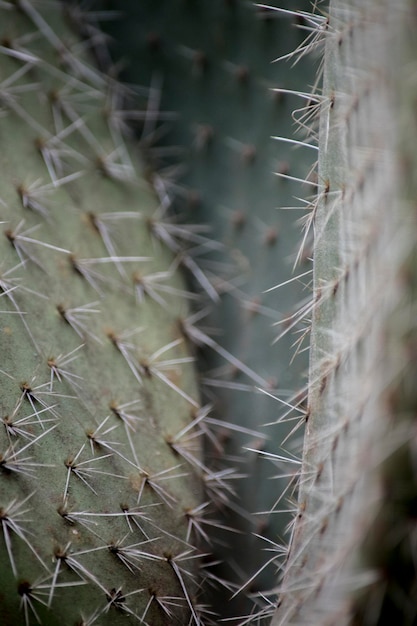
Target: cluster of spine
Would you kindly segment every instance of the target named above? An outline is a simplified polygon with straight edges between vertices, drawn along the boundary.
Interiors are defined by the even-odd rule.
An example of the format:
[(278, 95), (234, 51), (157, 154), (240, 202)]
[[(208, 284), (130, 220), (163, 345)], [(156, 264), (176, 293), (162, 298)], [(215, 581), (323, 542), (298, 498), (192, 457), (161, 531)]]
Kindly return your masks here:
[[(205, 420), (207, 412), (200, 404), (193, 362), (184, 328), (193, 295), (186, 288), (178, 267), (187, 263), (202, 275), (189, 249), (198, 241), (198, 233), (168, 217), (163, 186), (156, 195), (143, 174), (144, 169), (124, 135), (130, 113), (124, 106), (132, 93), (87, 63), (85, 49), (96, 45), (99, 34), (90, 24), (91, 40), (81, 42), (66, 25), (59, 2), (46, 3), (19, 0), (0, 2), (0, 336), (1, 350), (0, 389), (0, 619), (2, 626), (124, 624), (212, 624), (211, 614), (199, 599), (200, 582), (212, 580), (200, 568), (207, 543), (207, 501), (226, 503), (229, 491), (228, 476), (209, 470), (200, 457), (203, 438), (218, 441), (217, 425)], [(153, 93), (143, 93), (149, 102)]]
[[(127, 59), (126, 82), (151, 84), (156, 93), (154, 103), (162, 110), (162, 124), (145, 123), (138, 131), (140, 143), (172, 200), (172, 209), (184, 220), (205, 226), (208, 233), (195, 242), (195, 251), (217, 289), (212, 291), (194, 274), (193, 289), (206, 294), (203, 304), (197, 303), (186, 330), (198, 349), (201, 389), (224, 428), (224, 449), (205, 447), (206, 462), (233, 478), (235, 499), (216, 514), (230, 530), (213, 529), (215, 555), (224, 562), (217, 574), (229, 581), (223, 608), (225, 617), (252, 612), (248, 596), (255, 596), (254, 615), (271, 612), (272, 597), (265, 601), (264, 592), (275, 588), (277, 566), (283, 559), (287, 528), (295, 508), (294, 483), (300, 464), (299, 451), (302, 438), (302, 422), (306, 360), (304, 315), (298, 309), (303, 298), (309, 307), (311, 267), (308, 219), (303, 250), (299, 249), (300, 228), (298, 221), (309, 215), (305, 205), (293, 199), (318, 153), (314, 139), (303, 143), (301, 133), (294, 135), (293, 109), (298, 106), (297, 119), (305, 125), (318, 105), (307, 93), (301, 99), (299, 91), (314, 82), (315, 68), (309, 57), (292, 66), (293, 56), (286, 53), (302, 46), (306, 31), (314, 30), (306, 46), (314, 49), (316, 21), (311, 21), (310, 2), (287, 2), (288, 10), (275, 11), (243, 1), (206, 0), (195, 4), (169, 0), (155, 3), (125, 2), (121, 19), (100, 26), (114, 38), (113, 59)], [(304, 186), (302, 194), (313, 194), (317, 183), (313, 175)], [(111, 10), (120, 8), (118, 1), (97, 4)], [(210, 335), (205, 327), (218, 328), (218, 335)], [(294, 264), (300, 277), (293, 275)]]
[(385, 623), (414, 624), (416, 620), (415, 513), (416, 493), (415, 450), (415, 346), (416, 324), (415, 286), (416, 272), (415, 245), (416, 222), (415, 201), (415, 85), (416, 61), (412, 30), (415, 25), (415, 3), (398, 2), (395, 9), (386, 1), (332, 0), (326, 22), (323, 87), (320, 99), (318, 195), (310, 210), (314, 215), (314, 294), (311, 333), (309, 391), (303, 459), (299, 488), (299, 506), (280, 591), (278, 608), (272, 622), (273, 626), (350, 624), (370, 626)]

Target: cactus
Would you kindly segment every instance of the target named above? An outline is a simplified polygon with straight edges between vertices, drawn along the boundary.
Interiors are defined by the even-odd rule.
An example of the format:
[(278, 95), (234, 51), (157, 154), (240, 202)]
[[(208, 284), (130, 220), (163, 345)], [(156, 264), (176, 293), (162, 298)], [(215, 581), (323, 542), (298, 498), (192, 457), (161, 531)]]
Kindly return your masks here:
[[(293, 458), (278, 483), (266, 487), (268, 471), (257, 467), (264, 458), (279, 459), (294, 424), (278, 424), (269, 441), (260, 429), (266, 421), (282, 422), (270, 395), (301, 409), (304, 400), (278, 391), (285, 384), (301, 389), (302, 360), (289, 375), (278, 363), (266, 320), (285, 321), (275, 288), (260, 304), (255, 298), (270, 285), (287, 282), (294, 240), (268, 228), (272, 205), (282, 204), (285, 184), (290, 197), (306, 163), (289, 152), (290, 170), (280, 157), (279, 188), (265, 182), (273, 148), (264, 149), (267, 134), (285, 135), (278, 121), (292, 88), (305, 98), (308, 81), (287, 70), (276, 101), (264, 97), (268, 86), (277, 86), (277, 72), (259, 74), (266, 55), (273, 57), (275, 25), (297, 12), (280, 9), (276, 23), (263, 5), (256, 12), (244, 3), (158, 6), (157, 22), (178, 37), (158, 36), (152, 6), (134, 5), (148, 16), (135, 36), (140, 45), (133, 58), (142, 59), (140, 82), (151, 83), (145, 112), (121, 109), (133, 92), (91, 66), (53, 2), (43, 11), (28, 0), (0, 3), (2, 35), (0, 53), (1, 220), (0, 325), (1, 335), (0, 536), (1, 624), (208, 624), (241, 611), (240, 624), (269, 622), (274, 626), (298, 625), (416, 623), (413, 595), (417, 579), (412, 534), (415, 512), (415, 231), (415, 59), (412, 33), (417, 9), (415, 0), (400, 0), (393, 13), (387, 0), (331, 0), (328, 10), (303, 15), (303, 26), (316, 25), (300, 55), (324, 41), (323, 86), (311, 96), (299, 119), (304, 130), (319, 110), (317, 191), (304, 223), (314, 226), (314, 298), (290, 320), (301, 321), (312, 312), (309, 380), (303, 457), (298, 483), (298, 503), (282, 578), (278, 586), (273, 565), (283, 566), (282, 557), (261, 561), (262, 540), (247, 538), (256, 528), (251, 513), (263, 510), (263, 536), (276, 552), (285, 529), (278, 519), (296, 471)], [(174, 115), (158, 110), (159, 88), (164, 105), (185, 115), (172, 125), (170, 140), (189, 147), (183, 155), (188, 170), (181, 181), (159, 160), (165, 149), (154, 141)], [(234, 440), (226, 443), (219, 436), (219, 419), (200, 406), (192, 343), (214, 350), (214, 359), (202, 357), (210, 367), (227, 371), (200, 376)], [(227, 333), (216, 341), (193, 323), (206, 312), (208, 302), (185, 285), (178, 266), (186, 266), (213, 305), (214, 317)], [(148, 149), (146, 168), (124, 136), (126, 120), (144, 119), (141, 147)], [(70, 17), (80, 19), (101, 64), (108, 63), (101, 34), (78, 8), (70, 7)], [(224, 249), (230, 249), (247, 283), (218, 270)], [(213, 221), (212, 240), (201, 226), (179, 224), (174, 213), (185, 212), (187, 201), (197, 222)], [(224, 596), (199, 593), (219, 582), (240, 601), (223, 608)], [(248, 474), (237, 487), (237, 500), (227, 479), (240, 477), (221, 463), (240, 462)], [(255, 218), (248, 207), (262, 211), (262, 254), (253, 249)], [(207, 547), (206, 559), (223, 558), (230, 567), (204, 573), (200, 566)], [(291, 281), (285, 306), (291, 309), (300, 292)], [(290, 343), (285, 334), (279, 346), (287, 364)], [(255, 608), (247, 608), (247, 591), (254, 591)], [(207, 22), (217, 26), (215, 43), (211, 42)], [(226, 525), (246, 534), (233, 540)], [(297, 235), (292, 218), (282, 228)], [(195, 317), (188, 301), (198, 301)], [(232, 116), (222, 105), (227, 95)], [(200, 252), (214, 252), (201, 262)], [(271, 39), (262, 49), (267, 28)]]
[(273, 626), (302, 625), (416, 623), (415, 588), (417, 578), (413, 540), (416, 490), (415, 469), (415, 284), (416, 270), (415, 247), (415, 151), (416, 129), (414, 107), (416, 90), (415, 74), (415, 2), (398, 2), (393, 12), (389, 2), (331, 0), (328, 18), (320, 25), (325, 38), (323, 89), (320, 95), (319, 190), (311, 209), (315, 220), (314, 266), (314, 311), (311, 330), (309, 390), (306, 432), (299, 492), (299, 506)]
[[(234, 603), (224, 602), (226, 616), (248, 612), (245, 595), (274, 587), (276, 576), (268, 548), (284, 540), (291, 512), (285, 512), (277, 493), (291, 493), (293, 476), (298, 468), (296, 457), (290, 471), (279, 457), (289, 457), (297, 444), (285, 442), (295, 422), (278, 419), (287, 412), (288, 404), (277, 405), (269, 393), (291, 403), (293, 394), (302, 402), (303, 373), (307, 370), (306, 354), (301, 354), (289, 365), (294, 352), (291, 316), (305, 296), (303, 281), (291, 280), (279, 290), (266, 291), (277, 283), (286, 283), (291, 277), (300, 235), (297, 222), (306, 209), (279, 211), (278, 206), (293, 206), (299, 183), (292, 178), (304, 178), (316, 156), (313, 146), (294, 150), (294, 144), (278, 141), (292, 134), (294, 122), (290, 115), (298, 99), (290, 93), (314, 81), (314, 64), (301, 62), (290, 69), (290, 63), (271, 62), (299, 45), (304, 36), (293, 22), (306, 26), (300, 14), (274, 13), (242, 0), (226, 3), (220, 0), (190, 3), (168, 1), (155, 3), (125, 2), (121, 19), (101, 26), (115, 39), (111, 49), (114, 59), (127, 61), (122, 77), (129, 83), (150, 84), (159, 89), (161, 111), (176, 112), (177, 119), (166, 121), (159, 130), (149, 123), (139, 130), (140, 142), (171, 195), (173, 207), (183, 219), (210, 226), (210, 239), (194, 247), (205, 263), (207, 275), (213, 276), (218, 293), (207, 292), (207, 317), (196, 311), (197, 329), (191, 336), (204, 351), (199, 360), (204, 396), (214, 407), (214, 418), (222, 421), (228, 440), (220, 457), (209, 461), (218, 470), (237, 468), (244, 478), (233, 482), (237, 496), (232, 505), (213, 515), (241, 534), (218, 532), (213, 554), (224, 562), (218, 573), (242, 590)], [(298, 273), (308, 273), (310, 266), (308, 241)], [(310, 2), (291, 2), (291, 9), (309, 9)], [(212, 337), (202, 333), (206, 325), (220, 330)], [(121, 9), (119, 2), (105, 2), (104, 8)], [(302, 190), (307, 195), (314, 189), (314, 180)], [(213, 455), (213, 450), (206, 450), (206, 458)], [(282, 340), (273, 343), (282, 332)]]
[(123, 139), (124, 114), (120, 104), (130, 94), (88, 64), (81, 44), (62, 19), (60, 3), (39, 4), (28, 0), (1, 3), (0, 90), (1, 191), (0, 280), (1, 395), (0, 456), (0, 613), (2, 626), (40, 624), (201, 624), (204, 610), (198, 599), (200, 552), (198, 548), (204, 478), (220, 491), (225, 481), (205, 473), (200, 459), (201, 411), (191, 356), (178, 321), (188, 314), (189, 294), (178, 271), (178, 262), (162, 240), (176, 241), (174, 226), (160, 219), (161, 201), (151, 188), (130, 142)]

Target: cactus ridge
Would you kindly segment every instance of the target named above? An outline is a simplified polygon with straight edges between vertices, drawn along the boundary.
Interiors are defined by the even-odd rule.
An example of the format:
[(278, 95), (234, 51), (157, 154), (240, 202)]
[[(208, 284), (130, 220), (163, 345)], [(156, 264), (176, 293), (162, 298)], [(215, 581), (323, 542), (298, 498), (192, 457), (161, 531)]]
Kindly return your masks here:
[(179, 267), (190, 256), (180, 241), (202, 242), (200, 232), (167, 218), (162, 196), (153, 191), (129, 140), (123, 134), (127, 117), (121, 104), (130, 99), (130, 91), (89, 64), (80, 41), (63, 22), (61, 4), (19, 1), (1, 3), (0, 125), (1, 155), (0, 318), (1, 352), (0, 506), (1, 598), (2, 624), (120, 624), (211, 623), (211, 615), (199, 597), (200, 581), (210, 575), (203, 556), (211, 541), (205, 530), (211, 523), (210, 498), (228, 502), (229, 477), (211, 471), (201, 459), (202, 440), (207, 436), (216, 442), (218, 426), (204, 423), (208, 410), (200, 405), (193, 360), (180, 323), (189, 316), (189, 302), (197, 297), (186, 288)]

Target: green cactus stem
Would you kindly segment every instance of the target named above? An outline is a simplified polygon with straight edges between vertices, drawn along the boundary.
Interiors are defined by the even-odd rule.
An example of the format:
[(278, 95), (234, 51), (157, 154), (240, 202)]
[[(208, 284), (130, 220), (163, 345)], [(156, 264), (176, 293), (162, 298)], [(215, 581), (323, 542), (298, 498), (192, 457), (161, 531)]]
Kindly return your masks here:
[(161, 240), (161, 234), (170, 235), (169, 224), (159, 225), (159, 203), (129, 142), (122, 135), (124, 112), (119, 105), (129, 94), (87, 62), (82, 45), (63, 21), (60, 2), (41, 3), (20, 0), (0, 3), (0, 222), (0, 360), (0, 613), (2, 626), (124, 624), (203, 624), (204, 609), (198, 598), (199, 529), (203, 523), (203, 481), (210, 482), (221, 491), (223, 482), (205, 472), (200, 460), (199, 398), (191, 355), (179, 331), (178, 320), (188, 314), (189, 297), (174, 257)]

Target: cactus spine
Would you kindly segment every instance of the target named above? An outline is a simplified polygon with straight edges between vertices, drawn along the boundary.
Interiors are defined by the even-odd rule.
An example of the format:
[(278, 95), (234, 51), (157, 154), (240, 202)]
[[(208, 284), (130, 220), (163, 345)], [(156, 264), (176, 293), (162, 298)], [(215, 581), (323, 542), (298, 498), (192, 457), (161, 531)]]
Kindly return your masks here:
[[(200, 427), (191, 428), (200, 410), (192, 359), (180, 330), (179, 319), (187, 315), (188, 296), (174, 256), (164, 243), (177, 241), (160, 215), (161, 205), (142, 173), (142, 166), (123, 137), (124, 113), (119, 106), (125, 95), (119, 86), (88, 64), (79, 41), (63, 22), (61, 3), (48, 3), (44, 9), (28, 0), (1, 3), (0, 92), (1, 189), (0, 282), (1, 399), (0, 450), (0, 574), (2, 626), (41, 624), (200, 624), (202, 611), (198, 598), (196, 537), (201, 529), (204, 469), (200, 460)], [(222, 487), (210, 476), (213, 489)]]
[[(393, 12), (388, 2), (331, 1), (327, 25), (319, 145), (319, 194), (311, 209), (315, 214), (314, 276), (314, 311), (311, 333), (309, 399), (298, 510), (274, 625), (415, 623), (416, 613), (411, 598), (417, 575), (406, 536), (409, 531), (416, 489), (413, 467), (415, 398), (411, 381), (415, 372), (415, 236), (416, 229), (414, 201), (415, 191), (415, 119), (411, 110), (415, 95), (415, 60), (410, 25), (415, 24), (415, 5), (400, 1)], [(393, 488), (400, 490), (393, 499)]]

